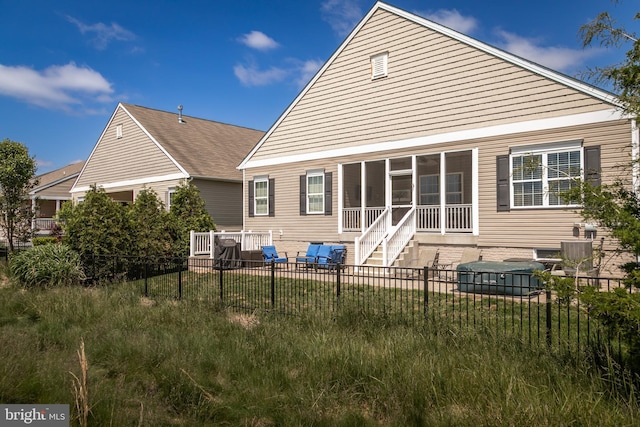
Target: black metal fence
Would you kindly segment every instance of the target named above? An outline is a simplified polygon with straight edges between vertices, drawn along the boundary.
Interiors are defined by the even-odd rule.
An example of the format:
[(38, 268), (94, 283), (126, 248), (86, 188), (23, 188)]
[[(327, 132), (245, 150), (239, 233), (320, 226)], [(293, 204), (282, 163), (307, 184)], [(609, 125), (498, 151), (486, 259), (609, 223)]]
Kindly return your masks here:
[[(216, 301), (227, 307), (248, 312), (266, 311), (295, 315), (311, 312), (325, 316), (348, 314), (394, 318), (411, 324), (428, 323), (438, 328), (479, 327), (518, 337), (525, 342), (547, 345), (555, 349), (575, 351), (604, 346), (622, 359), (628, 348), (623, 341), (609, 335), (577, 299), (568, 301), (547, 290), (539, 279), (529, 274), (476, 272), (463, 274), (454, 270), (430, 270), (426, 268), (407, 268), (337, 265), (326, 268), (296, 263), (270, 263), (238, 260), (221, 266), (211, 259), (190, 258), (167, 259), (126, 257), (94, 257), (88, 272), (109, 272), (108, 280), (133, 282), (148, 297), (166, 297), (184, 300)], [(622, 286), (620, 278), (578, 277), (579, 284), (594, 286), (602, 293)]]

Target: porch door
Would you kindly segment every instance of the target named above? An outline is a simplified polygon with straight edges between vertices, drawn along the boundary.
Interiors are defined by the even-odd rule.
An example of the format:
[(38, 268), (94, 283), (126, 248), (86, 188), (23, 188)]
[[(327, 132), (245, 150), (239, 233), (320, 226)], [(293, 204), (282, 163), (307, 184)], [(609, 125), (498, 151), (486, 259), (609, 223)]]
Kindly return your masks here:
[(391, 189), (391, 202), (392, 224), (394, 227), (413, 206), (413, 188), (412, 181), (413, 179), (411, 171), (404, 172), (391, 173), (390, 177)]

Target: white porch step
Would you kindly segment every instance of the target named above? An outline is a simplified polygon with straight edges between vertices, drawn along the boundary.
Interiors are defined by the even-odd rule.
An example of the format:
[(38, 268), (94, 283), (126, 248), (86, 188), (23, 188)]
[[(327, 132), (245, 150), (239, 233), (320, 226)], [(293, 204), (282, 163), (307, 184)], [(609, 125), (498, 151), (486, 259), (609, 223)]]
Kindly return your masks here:
[[(417, 251), (417, 243), (412, 238), (392, 265), (395, 267), (413, 267), (414, 259), (413, 261), (414, 256), (412, 256), (414, 250)], [(381, 247), (379, 246), (365, 262), (364, 265), (373, 266), (383, 266), (383, 252)]]

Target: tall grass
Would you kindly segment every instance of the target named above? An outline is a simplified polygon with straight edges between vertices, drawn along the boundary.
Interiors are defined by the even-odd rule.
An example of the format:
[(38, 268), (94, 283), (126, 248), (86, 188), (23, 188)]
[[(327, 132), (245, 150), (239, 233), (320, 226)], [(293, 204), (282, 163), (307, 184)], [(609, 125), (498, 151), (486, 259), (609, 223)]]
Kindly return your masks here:
[[(637, 425), (639, 412), (632, 399), (621, 399), (610, 393), (608, 385), (581, 361), (559, 359), (517, 341), (498, 339), (490, 329), (477, 331), (431, 324), (418, 326), (344, 307), (333, 320), (325, 317), (233, 314), (210, 302), (147, 299), (139, 296), (139, 288), (124, 285), (101, 288), (64, 287), (44, 290), (0, 287), (0, 403), (67, 403), (76, 408), (78, 384), (85, 384), (86, 410), (73, 409), (73, 425), (80, 425), (86, 411), (88, 425), (239, 425), (262, 426), (291, 425), (344, 426), (469, 425), (585, 425), (612, 426)], [(84, 341), (84, 363), (79, 349)]]

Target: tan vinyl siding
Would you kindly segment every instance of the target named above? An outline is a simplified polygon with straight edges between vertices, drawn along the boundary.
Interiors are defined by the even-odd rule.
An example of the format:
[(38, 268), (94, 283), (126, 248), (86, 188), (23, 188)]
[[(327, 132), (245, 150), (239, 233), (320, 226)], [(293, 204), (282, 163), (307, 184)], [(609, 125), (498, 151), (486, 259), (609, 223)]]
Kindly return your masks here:
[[(111, 122), (106, 129), (102, 138), (91, 155), (79, 180), (75, 187), (83, 187), (95, 184), (104, 184), (180, 173), (179, 169), (125, 112), (120, 107)], [(117, 125), (122, 125), (123, 138), (116, 138), (116, 129)]]
[(235, 231), (242, 229), (242, 183), (195, 179), (191, 182), (200, 190), (201, 196), (205, 201), (205, 207), (212, 217), (218, 230)]
[[(378, 10), (307, 92), (251, 159), (257, 160), (295, 153), (322, 151), (329, 149), (405, 139), (462, 130), (600, 110), (608, 107), (603, 102), (424, 27), (383, 10)], [(370, 55), (389, 51), (389, 77), (370, 80)]]
[[(326, 161), (313, 161), (275, 168), (253, 169), (247, 171), (246, 183), (258, 176), (267, 176), (275, 181), (275, 217), (261, 216), (251, 217), (245, 216), (245, 229), (260, 231), (272, 230), (276, 239), (283, 230), (282, 240), (319, 241), (331, 242), (340, 240), (338, 233), (338, 206), (337, 201), (338, 187), (337, 168), (332, 161), (329, 168)], [(332, 215), (315, 214), (300, 216), (300, 182), (299, 177), (309, 171), (321, 169), (325, 172), (332, 172)], [(248, 212), (248, 200), (247, 189), (245, 188), (244, 206), (245, 212)]]
[(41, 191), (35, 193), (36, 197), (45, 198), (51, 199), (54, 198), (62, 199), (71, 197), (70, 190), (74, 182), (75, 178), (70, 179), (49, 187)]
[[(601, 167), (603, 171), (603, 182), (612, 182), (619, 170), (613, 167), (628, 159), (623, 150), (628, 147), (631, 130), (628, 121), (621, 121), (570, 127), (551, 131), (522, 133), (496, 138), (486, 138), (431, 146), (337, 158), (329, 160), (299, 163), (267, 168), (253, 168), (246, 171), (246, 183), (258, 176), (267, 176), (275, 179), (275, 217), (258, 216), (251, 218), (245, 215), (245, 229), (262, 231), (271, 230), (280, 241), (353, 241), (353, 234), (338, 235), (338, 187), (337, 164), (414, 155), (436, 154), (442, 151), (470, 150), (478, 147), (479, 201), (479, 233), (477, 244), (481, 247), (505, 247), (529, 249), (538, 248), (560, 248), (560, 241), (574, 239), (573, 223), (584, 221), (571, 209), (550, 208), (544, 209), (513, 209), (509, 212), (496, 212), (496, 156), (509, 153), (509, 147), (524, 145), (549, 143), (581, 139), (584, 147), (601, 145)], [(333, 216), (313, 215), (300, 216), (299, 211), (299, 176), (313, 169), (323, 169), (327, 172), (333, 172)], [(245, 188), (244, 209), (248, 213), (248, 196)], [(278, 238), (281, 229), (283, 236)]]
[(478, 244), (482, 246), (499, 246), (518, 247), (559, 248), (561, 240), (574, 240), (573, 223), (583, 221), (580, 216), (571, 210), (555, 209), (512, 209), (508, 212), (496, 212), (496, 183), (495, 170), (496, 156), (509, 153), (508, 146), (583, 139), (583, 146), (601, 146), (601, 164), (603, 183), (612, 182), (620, 171), (614, 167), (630, 159), (622, 152), (629, 147), (631, 132), (630, 124), (625, 121), (618, 121), (556, 130), (503, 137), (492, 142), (481, 143), (479, 162), (479, 181), (480, 233)]

